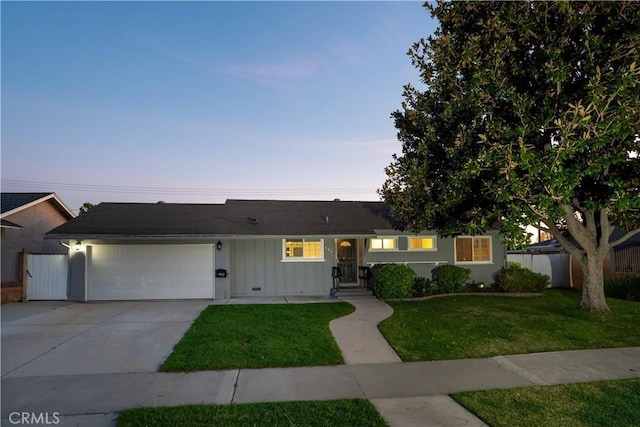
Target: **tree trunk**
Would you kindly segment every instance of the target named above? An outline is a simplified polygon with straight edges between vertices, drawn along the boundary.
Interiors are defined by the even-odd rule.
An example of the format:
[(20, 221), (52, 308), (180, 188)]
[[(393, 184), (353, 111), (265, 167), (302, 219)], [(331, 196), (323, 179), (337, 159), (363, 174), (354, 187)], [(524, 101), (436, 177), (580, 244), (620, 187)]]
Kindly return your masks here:
[(603, 257), (596, 253), (594, 254), (585, 255), (582, 260), (582, 266), (584, 274), (584, 281), (583, 285), (581, 306), (583, 310), (590, 312), (606, 312), (610, 311), (605, 299), (604, 288)]

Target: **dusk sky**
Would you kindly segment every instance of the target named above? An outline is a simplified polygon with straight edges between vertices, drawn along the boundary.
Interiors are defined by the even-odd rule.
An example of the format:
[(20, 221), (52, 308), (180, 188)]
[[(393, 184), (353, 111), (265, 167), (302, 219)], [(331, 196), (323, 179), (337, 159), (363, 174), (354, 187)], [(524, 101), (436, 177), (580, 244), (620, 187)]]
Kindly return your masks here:
[(59, 2), (15, 3), (2, 1), (2, 191), (55, 192), (75, 211), (85, 202), (119, 201), (220, 203), (229, 198), (347, 200), (378, 200), (377, 190), (385, 180), (384, 168), (392, 161), (392, 153), (402, 151), (390, 114), (401, 106), (404, 83), (419, 84), (418, 74), (406, 53), (413, 43), (432, 34), (437, 24), (419, 2)]

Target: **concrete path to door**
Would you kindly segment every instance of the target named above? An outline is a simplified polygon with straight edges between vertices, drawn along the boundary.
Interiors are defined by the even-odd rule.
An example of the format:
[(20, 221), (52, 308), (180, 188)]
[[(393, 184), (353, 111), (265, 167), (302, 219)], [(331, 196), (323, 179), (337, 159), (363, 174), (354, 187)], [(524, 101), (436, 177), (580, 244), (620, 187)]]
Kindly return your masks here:
[(346, 364), (397, 363), (403, 362), (379, 331), (376, 325), (393, 314), (393, 309), (387, 304), (379, 300), (345, 300), (355, 306), (356, 310), (352, 313), (344, 317), (332, 320), (329, 324), (330, 329), (341, 351)]

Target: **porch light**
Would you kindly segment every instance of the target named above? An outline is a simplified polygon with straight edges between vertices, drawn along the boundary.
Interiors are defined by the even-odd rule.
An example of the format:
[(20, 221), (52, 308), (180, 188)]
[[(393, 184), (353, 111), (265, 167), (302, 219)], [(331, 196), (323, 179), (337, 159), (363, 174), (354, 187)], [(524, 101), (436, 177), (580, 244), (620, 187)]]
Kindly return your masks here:
[(222, 250), (222, 243), (219, 239), (218, 242), (216, 244), (216, 248), (218, 251)]
[(79, 240), (78, 239), (75, 243), (74, 247), (76, 251), (80, 251), (82, 247), (81, 241)]

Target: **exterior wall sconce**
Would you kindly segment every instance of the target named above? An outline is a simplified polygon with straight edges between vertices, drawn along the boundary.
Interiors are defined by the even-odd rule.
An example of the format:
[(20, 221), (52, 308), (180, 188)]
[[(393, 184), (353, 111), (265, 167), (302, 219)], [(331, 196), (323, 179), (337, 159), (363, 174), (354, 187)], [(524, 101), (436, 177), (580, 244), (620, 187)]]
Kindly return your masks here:
[(216, 244), (216, 248), (218, 251), (222, 250), (222, 243), (219, 239), (218, 242)]
[(76, 251), (80, 251), (82, 247), (81, 242), (80, 240), (77, 240), (74, 245), (74, 247)]

